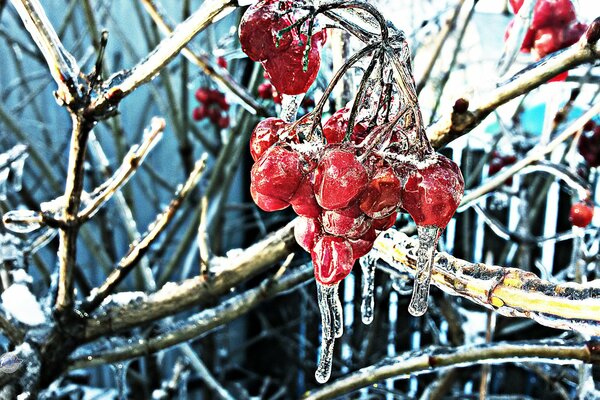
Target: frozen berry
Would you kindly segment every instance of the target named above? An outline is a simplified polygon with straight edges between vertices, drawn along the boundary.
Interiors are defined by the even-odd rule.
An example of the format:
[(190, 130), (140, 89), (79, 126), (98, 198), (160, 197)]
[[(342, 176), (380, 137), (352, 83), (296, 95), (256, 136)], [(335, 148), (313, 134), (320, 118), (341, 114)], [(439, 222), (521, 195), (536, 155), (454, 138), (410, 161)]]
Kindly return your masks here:
[(320, 234), (321, 228), (318, 220), (313, 218), (299, 217), (295, 221), (294, 230), (294, 234), (296, 241), (302, 248), (309, 253), (314, 246), (315, 241)]
[(252, 168), (251, 173), (251, 184), (258, 193), (274, 198), (285, 201), (289, 201), (294, 194), (298, 187), (302, 178), (302, 156), (297, 152), (286, 148), (280, 145), (274, 145), (265, 152), (257, 161)]
[(390, 228), (395, 224), (397, 217), (397, 212), (393, 212), (390, 216), (384, 218), (378, 219), (374, 219), (372, 222), (372, 226), (375, 230), (380, 231), (384, 231)]
[(258, 97), (264, 99), (269, 99), (273, 98), (273, 88), (271, 84), (267, 82), (264, 82), (258, 86), (257, 93), (258, 93)]
[(280, 137), (280, 133), (283, 128), (287, 127), (287, 123), (281, 119), (270, 117), (272, 118), (267, 118), (259, 122), (252, 133), (250, 139), (250, 152), (253, 159), (255, 161), (268, 149), (278, 141)]
[(557, 27), (567, 25), (576, 19), (575, 9), (571, 0), (538, 0), (535, 5), (531, 27), (535, 30), (550, 27)]
[(316, 200), (313, 189), (312, 178), (311, 180), (312, 173), (303, 178), (294, 195), (290, 200), (290, 203), (295, 212), (300, 216), (314, 218), (318, 218), (321, 213), (321, 209)]
[[(346, 106), (332, 114), (323, 125), (323, 133), (328, 143), (341, 143), (345, 136), (351, 111), (350, 107)], [(355, 124), (352, 135), (351, 140), (356, 143), (360, 143), (361, 139), (364, 138), (367, 126), (364, 122), (356, 121), (355, 119)]]
[(592, 206), (584, 201), (573, 204), (570, 211), (569, 219), (574, 226), (580, 227), (584, 227), (588, 226), (591, 222), (593, 218), (594, 210)]
[(370, 228), (363, 236), (356, 240), (349, 240), (351, 245), (354, 259), (357, 259), (367, 254), (373, 247), (374, 241), (376, 240), (377, 234), (374, 228)]
[(324, 231), (336, 236), (342, 236), (351, 239), (357, 239), (364, 235), (371, 226), (370, 220), (360, 209), (357, 205), (353, 205), (347, 208), (338, 210), (324, 210), (322, 217), (322, 224)]
[(362, 193), (368, 182), (367, 172), (362, 164), (352, 152), (339, 148), (335, 149), (331, 149), (324, 154), (316, 169), (314, 186), (316, 199), (320, 206), (326, 209), (333, 210), (347, 207), (356, 197)]
[(198, 121), (201, 120), (206, 117), (207, 113), (206, 107), (203, 105), (200, 106), (195, 108), (194, 108), (192, 116), (194, 120)]
[(270, 212), (286, 209), (289, 205), (288, 202), (273, 198), (269, 196), (258, 193), (251, 184), (250, 192), (253, 200), (258, 207), (265, 211)]
[(371, 179), (361, 198), (360, 205), (360, 209), (367, 215), (372, 218), (379, 219), (390, 215), (398, 206), (400, 199), (400, 181), (391, 167), (385, 167), (377, 170)]
[(230, 118), (227, 116), (223, 116), (219, 118), (218, 123), (218, 127), (222, 129), (229, 127), (230, 122)]
[(210, 95), (210, 93), (209, 89), (205, 88), (198, 88), (195, 93), (195, 97), (198, 101), (202, 103), (206, 103), (209, 99)]
[(332, 285), (342, 280), (351, 272), (354, 262), (352, 248), (348, 240), (339, 237), (324, 235), (316, 240), (314, 247), (311, 252), (314, 267), (315, 277), (318, 282), (325, 285)]
[(456, 164), (444, 156), (436, 154), (432, 160), (425, 161), (426, 164), (412, 171), (403, 187), (401, 198), (402, 206), (411, 216), (418, 226), (434, 226), (442, 229), (446, 227), (459, 205), (464, 189), (464, 181), (460, 170)]

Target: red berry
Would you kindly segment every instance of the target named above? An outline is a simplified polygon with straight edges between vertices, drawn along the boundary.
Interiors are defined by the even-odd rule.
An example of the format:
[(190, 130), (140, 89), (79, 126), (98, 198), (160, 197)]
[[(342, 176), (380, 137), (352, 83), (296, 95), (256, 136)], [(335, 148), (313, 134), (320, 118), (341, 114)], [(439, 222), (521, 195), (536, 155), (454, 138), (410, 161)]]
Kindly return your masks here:
[(251, 184), (250, 190), (252, 198), (257, 206), (263, 210), (269, 212), (281, 210), (285, 209), (289, 206), (288, 202), (273, 198), (256, 192), (255, 188)]
[(282, 102), (282, 97), (279, 92), (277, 92), (274, 88), (273, 91), (273, 102), (276, 104), (281, 104)]
[(347, 207), (356, 197), (362, 193), (368, 182), (367, 172), (362, 164), (352, 152), (338, 148), (328, 150), (321, 159), (316, 169), (314, 186), (316, 199), (320, 206), (326, 209), (333, 210)]
[(368, 185), (360, 200), (360, 209), (367, 215), (372, 218), (379, 219), (390, 215), (398, 206), (400, 199), (400, 181), (391, 167), (386, 167), (377, 170)]
[(304, 93), (308, 90), (317, 77), (320, 66), (320, 46), (313, 43), (309, 51), (308, 58), (308, 64), (306, 70), (304, 68), (304, 47), (295, 43), (285, 50), (280, 50), (270, 57), (263, 61), (263, 66), (269, 73), (273, 85), (279, 93), (283, 94), (294, 95)]
[(277, 142), (280, 137), (280, 133), (283, 128), (287, 127), (287, 123), (281, 119), (272, 117), (260, 121), (256, 126), (250, 137), (250, 152), (253, 159), (255, 161), (269, 148)]
[(196, 90), (195, 95), (196, 99), (200, 102), (202, 103), (206, 103), (208, 100), (210, 96), (210, 92), (209, 89), (205, 88), (200, 88)]
[(273, 98), (273, 88), (271, 84), (267, 82), (264, 82), (258, 86), (257, 93), (258, 91), (258, 97), (264, 99), (269, 99)]
[(223, 68), (227, 68), (228, 64), (227, 60), (222, 56), (218, 56), (220, 57), (217, 57), (217, 64), (221, 67)]
[(360, 238), (356, 240), (349, 240), (351, 245), (354, 259), (357, 259), (367, 254), (372, 248), (375, 240), (376, 240), (377, 236), (375, 229), (371, 228)]
[(533, 19), (531, 23), (531, 28), (536, 29), (540, 29), (550, 27), (559, 27), (564, 26), (572, 22), (576, 19), (575, 9), (571, 0), (538, 0), (534, 8)]
[(418, 226), (435, 226), (442, 229), (446, 227), (459, 205), (464, 189), (464, 181), (460, 170), (456, 164), (444, 156), (437, 154), (431, 160), (425, 161), (426, 164), (411, 172), (403, 188), (401, 196), (402, 206), (411, 216)]
[(351, 272), (354, 262), (352, 248), (349, 241), (339, 237), (324, 235), (316, 240), (314, 247), (311, 252), (311, 257), (313, 261), (315, 277), (318, 282), (325, 285), (332, 285), (342, 280)]
[(593, 131), (596, 126), (595, 122), (592, 120), (590, 120), (584, 125), (583, 130), (586, 131)]
[(584, 201), (573, 204), (570, 211), (569, 219), (574, 226), (583, 227), (581, 228), (588, 226), (591, 222), (593, 218), (594, 211), (593, 207)]
[(227, 116), (223, 116), (219, 118), (218, 123), (218, 127), (222, 129), (229, 127), (230, 122), (230, 118)]
[(515, 14), (518, 13), (524, 1), (525, 0), (509, 0), (510, 5), (512, 9)]
[(290, 200), (290, 203), (295, 212), (300, 216), (314, 218), (318, 218), (320, 215), (322, 210), (318, 204), (315, 197), (311, 176), (312, 174), (304, 177), (301, 181), (294, 195)]
[(296, 241), (302, 248), (309, 253), (314, 246), (315, 241), (321, 233), (321, 227), (319, 222), (317, 219), (311, 218), (300, 217), (296, 219), (294, 227), (294, 234)]
[(218, 108), (214, 107), (212, 107), (207, 111), (207, 115), (211, 122), (216, 125), (221, 117), (221, 112)]
[(372, 226), (375, 230), (380, 231), (384, 231), (390, 228), (395, 224), (397, 217), (398, 212), (394, 212), (389, 216), (384, 218), (378, 219), (374, 219), (372, 222)]
[(251, 184), (258, 193), (272, 197), (280, 200), (287, 201), (293, 196), (299, 185), (302, 178), (302, 156), (297, 152), (286, 148), (281, 145), (274, 145), (265, 152), (252, 167), (251, 174)]
[[(332, 114), (323, 125), (323, 134), (327, 140), (328, 143), (341, 143), (345, 136), (351, 111), (350, 107), (346, 106)], [(356, 143), (360, 143), (364, 137), (367, 129), (367, 125), (355, 120), (355, 124), (352, 135), (351, 140)]]
[(351, 239), (357, 239), (364, 235), (371, 226), (370, 220), (362, 212), (356, 204), (347, 208), (338, 210), (324, 210), (322, 217), (322, 222), (323, 230), (326, 232), (336, 236), (340, 236)]
[(201, 120), (206, 117), (207, 113), (206, 107), (203, 105), (200, 106), (195, 108), (194, 108), (192, 116), (194, 120), (198, 121)]
[[(295, 40), (297, 35), (294, 30), (286, 32), (280, 39), (277, 45), (277, 36), (279, 31), (290, 26), (294, 21), (290, 12), (282, 16), (280, 11), (278, 2), (268, 1), (260, 1), (249, 7), (243, 16), (239, 28), (239, 36), (242, 49), (253, 61), (262, 61), (269, 57), (275, 52), (287, 49)], [(282, 2), (286, 7), (288, 2)]]

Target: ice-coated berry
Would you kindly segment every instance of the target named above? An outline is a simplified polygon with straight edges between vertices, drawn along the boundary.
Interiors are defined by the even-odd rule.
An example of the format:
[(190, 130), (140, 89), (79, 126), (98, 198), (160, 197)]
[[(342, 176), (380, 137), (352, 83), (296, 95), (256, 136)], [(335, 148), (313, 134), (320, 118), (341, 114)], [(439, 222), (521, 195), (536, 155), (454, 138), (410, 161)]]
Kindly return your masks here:
[(273, 97), (273, 86), (268, 82), (264, 82), (259, 85), (257, 91), (258, 97), (264, 99), (272, 99)]
[(305, 93), (310, 87), (315, 80), (318, 74), (320, 66), (320, 45), (313, 43), (309, 51), (308, 58), (308, 64), (306, 70), (304, 68), (304, 46), (299, 43), (294, 43), (285, 50), (281, 50), (268, 58), (263, 62), (263, 66), (268, 72), (271, 78), (271, 82), (279, 94), (295, 95)]
[(217, 59), (217, 63), (220, 67), (225, 68), (227, 68), (228, 64), (227, 60), (222, 56), (219, 56)]
[[(345, 137), (351, 111), (351, 107), (347, 106), (333, 113), (323, 125), (323, 133), (328, 143), (341, 143)], [(355, 143), (360, 143), (366, 134), (367, 126), (364, 122), (355, 121), (355, 125), (350, 139)]]
[(294, 234), (296, 241), (302, 248), (308, 252), (314, 247), (315, 241), (321, 234), (321, 228), (318, 220), (313, 218), (299, 217), (295, 220), (294, 229)]
[(442, 229), (446, 227), (459, 205), (464, 189), (464, 181), (460, 170), (456, 164), (444, 156), (436, 154), (432, 160), (412, 171), (403, 187), (401, 198), (402, 206), (411, 216), (418, 226), (434, 226)]
[(351, 245), (354, 259), (357, 259), (367, 254), (373, 247), (374, 242), (377, 238), (377, 234), (374, 228), (370, 228), (363, 236), (356, 240), (349, 240)]
[(377, 170), (373, 176), (361, 197), (360, 204), (360, 209), (368, 216), (375, 219), (380, 219), (388, 216), (396, 210), (400, 201), (400, 181), (394, 172), (392, 168), (388, 166)]
[(540, 29), (548, 27), (557, 27), (567, 25), (576, 19), (575, 9), (571, 0), (538, 0), (534, 8), (533, 18), (530, 26), (534, 29)]
[(259, 122), (254, 129), (250, 138), (250, 152), (254, 161), (258, 160), (263, 153), (272, 146), (279, 141), (281, 130), (289, 125), (282, 119), (270, 117)]
[(288, 27), (294, 22), (291, 17), (290, 13), (283, 15), (280, 9), (280, 3), (286, 7), (288, 2), (281, 2), (269, 0), (263, 0), (249, 7), (244, 14), (240, 23), (239, 30), (239, 37), (242, 49), (253, 61), (262, 61), (271, 56), (274, 52), (281, 51), (290, 47), (295, 40), (295, 34), (294, 30), (285, 32), (277, 42), (279, 31)]
[(347, 150), (340, 148), (336, 148), (326, 151), (319, 163), (316, 170), (314, 188), (316, 199), (320, 206), (329, 210), (333, 210), (347, 207), (354, 199), (361, 194), (367, 185), (368, 181), (368, 175), (363, 165), (353, 153)]
[(384, 218), (372, 220), (372, 226), (375, 230), (380, 231), (384, 231), (390, 228), (395, 224), (397, 217), (398, 212), (394, 212), (389, 216)]
[(364, 235), (372, 225), (369, 219), (360, 209), (356, 204), (355, 204), (347, 208), (338, 210), (324, 210), (322, 217), (322, 224), (324, 231), (336, 236), (342, 236), (351, 239), (357, 239)]
[(328, 235), (324, 235), (317, 239), (311, 252), (311, 257), (313, 262), (315, 277), (318, 282), (324, 285), (332, 285), (342, 280), (351, 272), (354, 262), (353, 254), (351, 245), (349, 241), (343, 238)]
[(302, 156), (297, 152), (286, 148), (280, 145), (274, 145), (265, 152), (257, 161), (252, 168), (251, 173), (251, 185), (256, 192), (277, 199), (284, 201), (289, 201), (294, 194), (298, 187), (302, 178)]
[(593, 218), (594, 210), (592, 206), (588, 203), (584, 201), (576, 203), (574, 203), (571, 208), (570, 211), (569, 219), (574, 226), (580, 227), (584, 227), (588, 226), (591, 222)]
[(282, 210), (289, 206), (288, 202), (273, 198), (269, 196), (258, 193), (251, 184), (250, 192), (253, 200), (258, 207), (265, 211), (270, 212)]
[(202, 103), (206, 103), (209, 100), (210, 96), (210, 90), (207, 88), (198, 88), (195, 93), (195, 96), (198, 101)]
[(300, 216), (314, 218), (318, 218), (320, 215), (322, 210), (316, 200), (313, 189), (312, 174), (309, 174), (304, 177), (300, 183), (294, 195), (290, 200), (290, 203), (295, 212)]

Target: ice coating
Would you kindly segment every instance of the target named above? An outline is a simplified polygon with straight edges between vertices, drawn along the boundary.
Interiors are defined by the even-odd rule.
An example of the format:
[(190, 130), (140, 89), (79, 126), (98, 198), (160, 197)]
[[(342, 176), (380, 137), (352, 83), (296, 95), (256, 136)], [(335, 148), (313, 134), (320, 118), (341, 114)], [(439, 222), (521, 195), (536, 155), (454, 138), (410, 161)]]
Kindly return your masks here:
[(374, 309), (374, 287), (376, 263), (377, 259), (371, 254), (368, 254), (360, 258), (360, 263), (362, 271), (362, 288), (361, 311), (361, 319), (364, 324), (369, 325), (373, 321)]
[(434, 256), (441, 229), (435, 226), (417, 226), (419, 245), (417, 252), (417, 264), (413, 292), (408, 310), (411, 315), (416, 316), (421, 316), (427, 311), (428, 305), (428, 297)]
[(40, 228), (42, 223), (42, 219), (39, 212), (30, 210), (12, 210), (3, 215), (3, 220), (4, 226), (10, 231), (18, 233), (30, 233)]

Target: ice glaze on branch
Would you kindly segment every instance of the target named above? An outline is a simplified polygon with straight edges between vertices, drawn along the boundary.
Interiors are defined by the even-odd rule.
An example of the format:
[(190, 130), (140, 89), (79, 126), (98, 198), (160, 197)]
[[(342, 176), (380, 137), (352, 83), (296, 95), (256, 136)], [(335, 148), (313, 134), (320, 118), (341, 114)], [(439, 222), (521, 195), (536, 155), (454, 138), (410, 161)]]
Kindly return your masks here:
[[(594, 281), (585, 284), (567, 283), (556, 284), (539, 278), (535, 274), (518, 269), (469, 262), (454, 257), (444, 252), (438, 252), (435, 257), (432, 279), (432, 284), (452, 295), (463, 297), (508, 317), (523, 317), (531, 319), (543, 325), (559, 329), (567, 329), (595, 336), (600, 335), (600, 282)], [(374, 247), (374, 256), (378, 257), (395, 269), (414, 271), (416, 267), (416, 251), (418, 247), (416, 240), (408, 237), (399, 231), (391, 230), (377, 238)]]
[(531, 362), (540, 362), (552, 364), (578, 364), (582, 362), (590, 364), (600, 364), (600, 344), (596, 342), (586, 342), (566, 343), (562, 341), (541, 341), (503, 342), (487, 344), (468, 345), (452, 348), (440, 348), (434, 347), (416, 352), (407, 352), (397, 357), (386, 359), (376, 364), (357, 371), (312, 392), (306, 393), (305, 399), (317, 400), (335, 398), (389, 378), (406, 379), (413, 375), (434, 372), (445, 367), (465, 367), (482, 363)]

